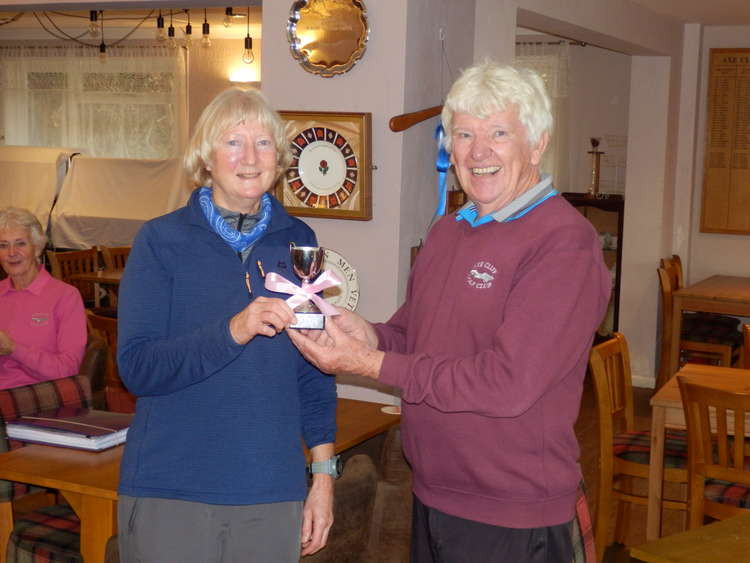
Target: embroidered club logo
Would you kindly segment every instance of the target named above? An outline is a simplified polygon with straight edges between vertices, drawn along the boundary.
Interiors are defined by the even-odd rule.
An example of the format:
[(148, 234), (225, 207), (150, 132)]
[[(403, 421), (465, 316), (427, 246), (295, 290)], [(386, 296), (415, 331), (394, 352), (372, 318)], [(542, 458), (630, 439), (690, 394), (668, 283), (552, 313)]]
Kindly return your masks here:
[(479, 289), (490, 289), (497, 273), (497, 268), (489, 262), (481, 261), (474, 264), (469, 271), (466, 278), (466, 281), (469, 286)]
[(49, 319), (49, 315), (45, 313), (33, 313), (31, 316), (31, 322), (32, 326), (44, 326), (48, 324)]

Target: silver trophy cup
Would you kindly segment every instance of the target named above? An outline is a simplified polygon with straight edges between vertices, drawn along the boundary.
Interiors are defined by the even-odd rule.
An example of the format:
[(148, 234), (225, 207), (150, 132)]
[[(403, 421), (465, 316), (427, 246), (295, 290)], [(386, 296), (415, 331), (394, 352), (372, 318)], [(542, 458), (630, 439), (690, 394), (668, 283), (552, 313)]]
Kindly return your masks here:
[[(324, 247), (298, 246), (290, 242), (290, 251), (292, 267), (296, 275), (301, 279), (303, 288), (315, 280), (321, 271), (325, 254)], [(325, 316), (313, 302), (308, 300), (295, 308), (296, 322), (290, 327), (301, 329), (323, 329), (325, 325)]]

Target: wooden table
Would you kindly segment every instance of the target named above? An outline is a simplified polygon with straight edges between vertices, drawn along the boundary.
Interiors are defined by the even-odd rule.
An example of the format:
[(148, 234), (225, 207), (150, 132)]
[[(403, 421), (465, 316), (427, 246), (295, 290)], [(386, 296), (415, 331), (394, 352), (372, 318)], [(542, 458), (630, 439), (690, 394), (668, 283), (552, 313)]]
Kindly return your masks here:
[[(0, 479), (22, 482), (59, 490), (81, 519), (81, 552), (85, 563), (103, 563), (107, 539), (117, 533), (116, 511), (120, 461), (124, 446), (119, 446), (102, 452), (91, 452), (51, 446), (29, 445), (0, 455)], [(382, 413), (380, 404), (348, 399), (337, 399), (338, 428), (334, 450), (338, 453), (356, 445), (399, 423), (401, 416)]]
[[(649, 473), (646, 539), (650, 541), (660, 538), (661, 522), (661, 508), (663, 485), (663, 472), (665, 427), (685, 429), (685, 419), (677, 378), (673, 377), (651, 398), (652, 414), (651, 439)], [(750, 391), (750, 370), (705, 365), (687, 364), (677, 374), (689, 377), (691, 382), (732, 391)]]
[(90, 282), (95, 284), (95, 306), (100, 306), (100, 293), (99, 288), (101, 285), (110, 286), (116, 294), (116, 291), (119, 286), (124, 270), (99, 270), (101, 271), (72, 274), (69, 278), (71, 281)]
[(750, 278), (716, 275), (697, 283), (678, 290), (673, 293), (673, 312), (670, 359), (670, 375), (677, 372), (679, 364), (679, 345), (681, 338), (681, 332), (682, 316), (684, 311), (697, 311), (719, 313), (740, 316), (750, 316)]
[(682, 563), (735, 562), (747, 561), (750, 554), (750, 514), (742, 514), (698, 528), (669, 536), (630, 548), (630, 556), (648, 563), (667, 563), (678, 562)]

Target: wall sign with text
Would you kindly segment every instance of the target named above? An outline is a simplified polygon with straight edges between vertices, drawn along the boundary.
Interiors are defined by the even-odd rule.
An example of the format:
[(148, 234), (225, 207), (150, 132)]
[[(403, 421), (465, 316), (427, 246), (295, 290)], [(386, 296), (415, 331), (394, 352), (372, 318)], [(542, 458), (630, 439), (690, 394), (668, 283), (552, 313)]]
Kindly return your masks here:
[(706, 139), (701, 214), (701, 231), (732, 234), (750, 234), (750, 48), (736, 49), (710, 49), (710, 61), (708, 87), (708, 106), (706, 124)]

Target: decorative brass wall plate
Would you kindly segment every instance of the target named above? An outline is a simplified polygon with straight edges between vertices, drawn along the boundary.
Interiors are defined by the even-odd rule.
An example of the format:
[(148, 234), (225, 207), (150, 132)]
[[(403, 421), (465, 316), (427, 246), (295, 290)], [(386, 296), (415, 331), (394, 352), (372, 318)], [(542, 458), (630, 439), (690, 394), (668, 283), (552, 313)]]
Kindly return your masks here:
[(365, 6), (363, 0), (298, 0), (293, 2), (287, 27), (287, 36), (292, 54), (305, 70), (323, 77), (329, 77), (349, 71), (364, 54), (369, 36), (369, 28)]

